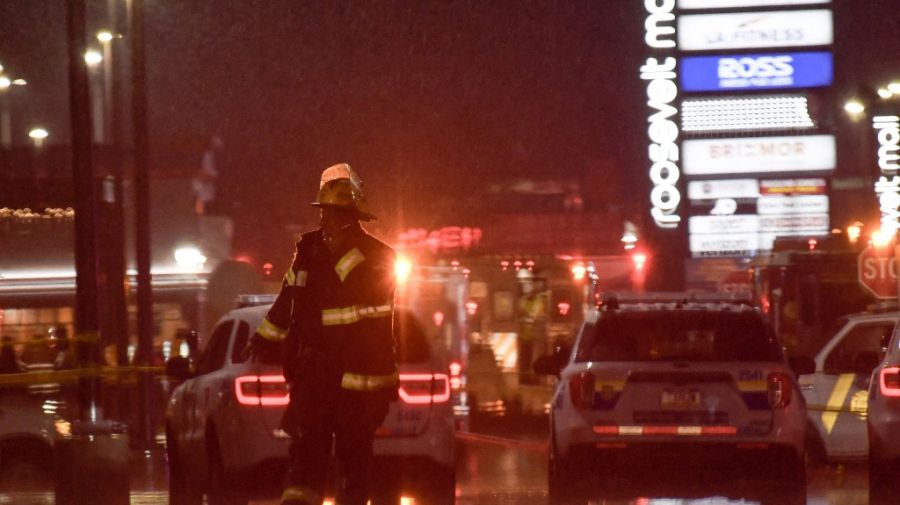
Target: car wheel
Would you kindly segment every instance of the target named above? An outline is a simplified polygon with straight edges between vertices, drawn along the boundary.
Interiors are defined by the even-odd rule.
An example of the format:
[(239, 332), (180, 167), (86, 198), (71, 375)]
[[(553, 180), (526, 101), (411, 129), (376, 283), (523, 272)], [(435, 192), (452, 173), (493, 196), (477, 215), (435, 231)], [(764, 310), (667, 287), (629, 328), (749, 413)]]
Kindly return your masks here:
[(437, 471), (429, 482), (427, 487), (426, 492), (428, 498), (427, 503), (435, 505), (452, 505), (455, 503), (456, 487), (456, 478), (454, 469), (445, 467)]
[(822, 468), (827, 464), (828, 460), (827, 454), (824, 443), (814, 425), (808, 424), (806, 430), (804, 459), (807, 468), (814, 469)]
[(202, 493), (200, 489), (192, 483), (179, 457), (176, 445), (173, 437), (167, 432), (166, 450), (168, 462), (169, 480), (169, 501), (170, 505), (201, 505), (203, 500)]
[(874, 443), (870, 451), (869, 462), (869, 505), (889, 505), (896, 501), (897, 492), (900, 491), (900, 483), (896, 480), (900, 477), (900, 473), (893, 467), (897, 462), (879, 458), (877, 448)]
[(771, 483), (768, 499), (764, 501), (764, 504), (777, 505), (806, 505), (807, 491), (806, 469), (799, 457), (789, 457), (774, 467), (778, 473)]
[(571, 465), (567, 464), (565, 460), (552, 453), (548, 460), (548, 505), (569, 505), (575, 503), (577, 496), (574, 486), (576, 480), (573, 475)]
[(210, 444), (209, 448), (208, 479), (207, 501), (208, 505), (248, 505), (248, 499), (244, 490), (230, 478), (223, 464), (218, 444), (218, 440), (214, 432), (210, 432), (207, 439)]

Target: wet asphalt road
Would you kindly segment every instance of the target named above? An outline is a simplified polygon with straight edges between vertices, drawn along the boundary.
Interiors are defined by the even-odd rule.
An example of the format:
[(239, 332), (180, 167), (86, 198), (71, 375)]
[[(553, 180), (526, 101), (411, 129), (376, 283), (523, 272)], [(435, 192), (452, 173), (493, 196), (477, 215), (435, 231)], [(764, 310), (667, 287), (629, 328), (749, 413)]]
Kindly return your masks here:
[[(521, 437), (517, 439), (496, 436), (464, 435), (459, 438), (457, 465), (458, 478), (457, 505), (544, 505), (546, 501), (546, 446), (538, 437)], [(863, 465), (830, 466), (810, 473), (807, 504), (812, 505), (867, 505), (867, 471)], [(165, 460), (157, 453), (148, 453), (145, 458), (137, 455), (133, 467), (131, 504), (167, 505)], [(736, 499), (716, 498), (716, 492), (704, 499), (677, 500), (678, 496), (656, 496), (661, 500), (649, 499), (638, 489), (634, 489), (634, 498), (622, 500), (597, 500), (590, 503), (608, 505), (748, 505), (755, 502)], [(54, 503), (52, 492), (35, 489), (29, 492), (7, 489), (0, 493), (0, 504), (49, 505)], [(253, 501), (259, 505), (274, 505), (279, 502), (275, 499)]]

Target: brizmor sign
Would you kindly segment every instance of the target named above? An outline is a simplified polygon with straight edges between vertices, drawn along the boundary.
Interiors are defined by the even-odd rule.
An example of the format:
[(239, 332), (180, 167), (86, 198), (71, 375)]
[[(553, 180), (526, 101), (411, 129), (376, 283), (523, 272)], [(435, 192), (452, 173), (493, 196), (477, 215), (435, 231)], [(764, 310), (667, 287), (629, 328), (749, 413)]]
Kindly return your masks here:
[(448, 226), (433, 230), (429, 230), (422, 228), (413, 228), (400, 233), (398, 240), (398, 248), (406, 250), (435, 253), (448, 252), (466, 252), (478, 247), (482, 238), (482, 230), (478, 228), (453, 226)]

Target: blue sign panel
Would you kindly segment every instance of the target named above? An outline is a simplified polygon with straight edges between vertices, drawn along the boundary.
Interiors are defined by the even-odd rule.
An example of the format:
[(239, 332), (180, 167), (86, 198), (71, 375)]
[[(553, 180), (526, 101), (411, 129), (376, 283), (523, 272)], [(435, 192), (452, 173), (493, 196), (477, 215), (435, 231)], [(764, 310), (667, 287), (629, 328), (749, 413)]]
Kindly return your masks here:
[(832, 56), (830, 52), (804, 52), (798, 53), (753, 54), (686, 57), (681, 60), (681, 87), (683, 91), (692, 92), (757, 89), (799, 88), (826, 86), (832, 84), (833, 72)]

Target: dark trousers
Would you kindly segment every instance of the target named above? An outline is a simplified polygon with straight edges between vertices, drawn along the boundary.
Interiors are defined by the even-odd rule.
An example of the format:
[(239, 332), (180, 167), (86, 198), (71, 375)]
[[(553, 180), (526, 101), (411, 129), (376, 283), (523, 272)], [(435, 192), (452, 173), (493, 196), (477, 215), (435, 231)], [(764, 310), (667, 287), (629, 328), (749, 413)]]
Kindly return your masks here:
[(337, 462), (336, 499), (338, 505), (365, 505), (369, 497), (370, 477), (373, 455), (373, 444), (375, 431), (383, 422), (388, 410), (388, 397), (383, 393), (336, 390), (328, 394), (305, 395), (298, 391), (292, 391), (291, 402), (283, 422), (284, 428), (292, 437), (289, 452), (289, 468), (285, 485), (307, 489), (321, 496), (325, 493), (329, 464), (333, 446)]

